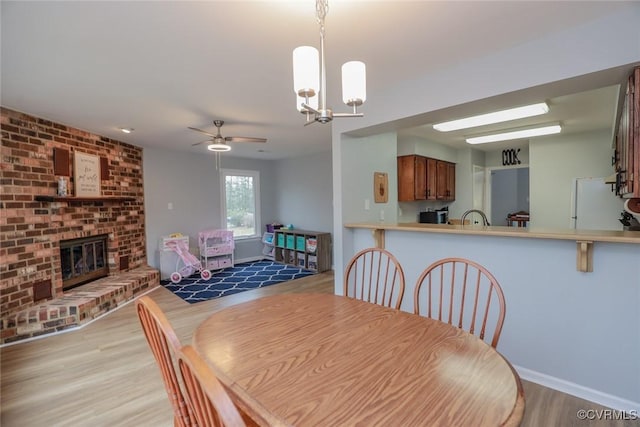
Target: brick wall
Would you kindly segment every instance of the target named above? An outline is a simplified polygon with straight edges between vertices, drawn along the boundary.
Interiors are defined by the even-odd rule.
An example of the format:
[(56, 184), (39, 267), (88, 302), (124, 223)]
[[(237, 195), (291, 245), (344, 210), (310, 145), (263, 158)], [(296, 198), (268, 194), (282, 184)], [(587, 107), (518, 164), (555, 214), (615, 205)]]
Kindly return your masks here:
[[(61, 296), (62, 290), (59, 244), (61, 240), (108, 233), (108, 251), (109, 275), (146, 265), (142, 162), (142, 149), (131, 145), (57, 123), (7, 109), (0, 108), (0, 125), (2, 136), (1, 156), (0, 227), (0, 318), (34, 304), (33, 288), (35, 284), (50, 283), (52, 297)], [(102, 196), (125, 198), (119, 200), (38, 202), (33, 199), (37, 196), (56, 196), (58, 175), (54, 175), (54, 148), (68, 149), (70, 176), (66, 177), (70, 195), (74, 196), (73, 153), (77, 151), (102, 157), (108, 166), (108, 178), (101, 180)]]

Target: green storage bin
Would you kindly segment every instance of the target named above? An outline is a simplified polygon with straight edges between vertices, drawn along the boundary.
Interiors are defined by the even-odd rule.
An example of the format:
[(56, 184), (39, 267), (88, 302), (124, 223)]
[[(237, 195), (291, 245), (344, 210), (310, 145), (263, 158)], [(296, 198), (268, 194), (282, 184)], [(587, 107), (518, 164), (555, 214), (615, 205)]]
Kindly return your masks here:
[(305, 251), (306, 242), (305, 241), (305, 236), (296, 236), (296, 250), (299, 251)]
[(286, 236), (286, 248), (291, 249), (295, 249), (295, 235), (294, 235), (291, 234)]
[(282, 233), (277, 233), (277, 246), (280, 247), (285, 247), (285, 235)]

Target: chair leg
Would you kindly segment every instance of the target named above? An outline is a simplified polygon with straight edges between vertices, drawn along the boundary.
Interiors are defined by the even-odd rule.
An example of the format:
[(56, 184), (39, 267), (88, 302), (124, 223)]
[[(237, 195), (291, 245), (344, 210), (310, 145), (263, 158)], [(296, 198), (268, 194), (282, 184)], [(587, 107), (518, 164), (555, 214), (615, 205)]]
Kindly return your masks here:
[(180, 417), (176, 415), (174, 415), (174, 427), (185, 427), (185, 425), (182, 421)]

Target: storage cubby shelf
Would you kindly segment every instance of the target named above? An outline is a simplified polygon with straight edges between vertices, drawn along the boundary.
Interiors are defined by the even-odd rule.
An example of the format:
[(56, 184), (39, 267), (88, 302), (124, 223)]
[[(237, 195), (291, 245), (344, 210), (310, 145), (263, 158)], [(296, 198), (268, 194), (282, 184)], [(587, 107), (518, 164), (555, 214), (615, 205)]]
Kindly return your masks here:
[(280, 229), (275, 231), (275, 261), (286, 264), (289, 264), (315, 272), (323, 272), (331, 269), (331, 233), (300, 230), (286, 230)]

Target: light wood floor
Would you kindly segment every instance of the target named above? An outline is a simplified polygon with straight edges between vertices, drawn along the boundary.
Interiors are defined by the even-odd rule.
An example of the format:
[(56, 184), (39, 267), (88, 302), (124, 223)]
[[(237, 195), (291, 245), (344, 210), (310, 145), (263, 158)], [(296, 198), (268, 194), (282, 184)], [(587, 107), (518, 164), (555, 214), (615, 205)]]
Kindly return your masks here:
[[(156, 366), (139, 325), (134, 307), (131, 303), (79, 330), (3, 348), (0, 352), (1, 382), (1, 402), (0, 423), (3, 427), (98, 426), (173, 426), (173, 416)], [(209, 301), (190, 305), (163, 288), (150, 293), (165, 312), (183, 343), (190, 343), (193, 329), (212, 312), (227, 306), (266, 295), (287, 292), (333, 292), (333, 273), (325, 273), (290, 282)], [(640, 421), (580, 421), (575, 415), (579, 409), (603, 409), (598, 406), (574, 397), (528, 382), (524, 382), (526, 405), (525, 417), (522, 425), (527, 427), (574, 426), (640, 426)]]

